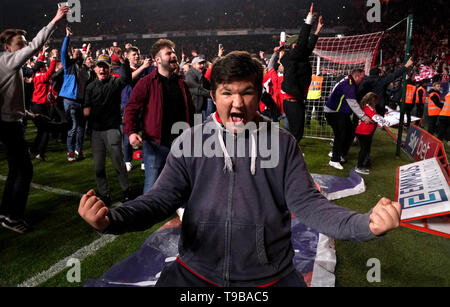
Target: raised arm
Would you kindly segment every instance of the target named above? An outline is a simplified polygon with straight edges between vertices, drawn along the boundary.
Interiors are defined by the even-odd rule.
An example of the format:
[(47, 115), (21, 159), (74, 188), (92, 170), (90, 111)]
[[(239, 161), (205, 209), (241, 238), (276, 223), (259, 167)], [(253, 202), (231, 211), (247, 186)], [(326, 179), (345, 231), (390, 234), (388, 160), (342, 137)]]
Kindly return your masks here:
[[(40, 30), (34, 39), (25, 47), (17, 51), (10, 52), (4, 57), (5, 61), (2, 65), (12, 71), (20, 69), (26, 62), (30, 58), (40, 49), (42, 48), (45, 43), (53, 33), (55, 29), (55, 25), (66, 15), (69, 10), (68, 5), (63, 7), (59, 8), (55, 16), (51, 22), (46, 26)], [(7, 45), (8, 44), (4, 44), (7, 46), (5, 49), (9, 50)]]

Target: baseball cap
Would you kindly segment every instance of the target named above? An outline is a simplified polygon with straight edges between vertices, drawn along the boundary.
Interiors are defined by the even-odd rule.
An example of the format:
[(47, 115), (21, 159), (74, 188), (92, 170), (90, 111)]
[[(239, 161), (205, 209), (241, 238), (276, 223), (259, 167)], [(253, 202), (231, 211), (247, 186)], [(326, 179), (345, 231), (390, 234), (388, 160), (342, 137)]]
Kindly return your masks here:
[(289, 37), (286, 41), (286, 45), (289, 46), (298, 41), (299, 35), (293, 35)]
[(96, 60), (95, 65), (98, 65), (100, 63), (104, 63), (108, 65), (109, 66), (111, 66), (111, 58), (110, 56), (105, 54), (101, 54), (101, 56), (100, 54)]
[(192, 60), (192, 64), (196, 64), (198, 63), (205, 62), (207, 61), (203, 58), (198, 56), (196, 57)]

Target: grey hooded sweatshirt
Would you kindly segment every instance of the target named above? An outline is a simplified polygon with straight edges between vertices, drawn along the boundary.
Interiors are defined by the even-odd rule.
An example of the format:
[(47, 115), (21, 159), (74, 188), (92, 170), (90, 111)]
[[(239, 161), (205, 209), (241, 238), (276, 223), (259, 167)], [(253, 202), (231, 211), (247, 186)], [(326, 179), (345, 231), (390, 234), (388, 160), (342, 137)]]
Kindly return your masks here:
[[(291, 242), (291, 213), (312, 229), (337, 239), (363, 241), (375, 238), (369, 228), (369, 215), (358, 213), (346, 208), (338, 206), (326, 199), (316, 188), (294, 137), (273, 123), (261, 122), (258, 128), (246, 133), (235, 135), (227, 131), (214, 113), (202, 124), (186, 130), (174, 143), (164, 168), (150, 192), (109, 211), (109, 217), (111, 222), (105, 233), (120, 234), (126, 232), (144, 230), (174, 214), (177, 208), (185, 204), (179, 247), (178, 261), (198, 275), (216, 285), (225, 286), (260, 286), (279, 280), (295, 270), (293, 263), (294, 252)], [(264, 147), (272, 149), (267, 151)]]

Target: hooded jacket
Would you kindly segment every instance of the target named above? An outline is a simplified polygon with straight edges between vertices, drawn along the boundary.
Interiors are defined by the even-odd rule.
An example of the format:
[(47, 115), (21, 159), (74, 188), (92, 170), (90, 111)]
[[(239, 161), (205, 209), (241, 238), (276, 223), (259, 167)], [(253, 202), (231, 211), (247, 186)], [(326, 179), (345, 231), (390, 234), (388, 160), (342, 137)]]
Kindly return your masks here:
[[(327, 200), (316, 188), (294, 137), (274, 124), (263, 122), (268, 129), (263, 129), (263, 124), (248, 133), (235, 135), (224, 129), (214, 112), (203, 124), (186, 130), (174, 143), (163, 170), (159, 177), (148, 193), (109, 211), (110, 225), (104, 232), (118, 234), (130, 231), (144, 230), (169, 217), (182, 205), (186, 203), (182, 223), (178, 261), (197, 275), (214, 285), (225, 286), (258, 286), (275, 282), (295, 270), (293, 263), (294, 252), (291, 241), (291, 212), (309, 227), (334, 238), (348, 240), (367, 240), (376, 237), (369, 231), (369, 215), (357, 213), (346, 208), (340, 207)], [(265, 155), (261, 145), (258, 155), (257, 144), (268, 144), (266, 148), (274, 149)]]

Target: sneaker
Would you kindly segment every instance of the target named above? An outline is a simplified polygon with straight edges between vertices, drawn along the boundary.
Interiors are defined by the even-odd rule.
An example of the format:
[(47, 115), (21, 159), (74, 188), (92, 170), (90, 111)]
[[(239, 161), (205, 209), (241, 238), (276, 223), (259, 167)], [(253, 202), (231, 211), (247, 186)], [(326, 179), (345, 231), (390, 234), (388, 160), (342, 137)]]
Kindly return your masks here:
[(42, 155), (38, 154), (34, 157), (37, 159), (41, 161), (46, 161), (45, 156), (40, 156)]
[(369, 169), (361, 167), (356, 167), (355, 170), (358, 173), (364, 175), (369, 175), (370, 172)]
[(344, 169), (342, 165), (338, 162), (329, 161), (329, 165), (337, 169), (342, 170)]
[(82, 150), (76, 151), (78, 150), (75, 150), (76, 160), (81, 160), (85, 159), (85, 158), (84, 154)]
[(128, 173), (129, 172), (130, 172), (132, 168), (132, 163), (130, 162), (125, 162), (126, 168)]
[(23, 220), (13, 220), (6, 217), (1, 223), (1, 224), (3, 227), (11, 230), (21, 234), (28, 232), (29, 232), (33, 229)]
[[(340, 159), (340, 163), (346, 163), (347, 161), (346, 159), (341, 156)], [(331, 150), (328, 154), (328, 157), (332, 158), (333, 156), (333, 154)]]
[(76, 161), (75, 155), (74, 152), (69, 152), (67, 155), (67, 159), (69, 162), (73, 162)]

